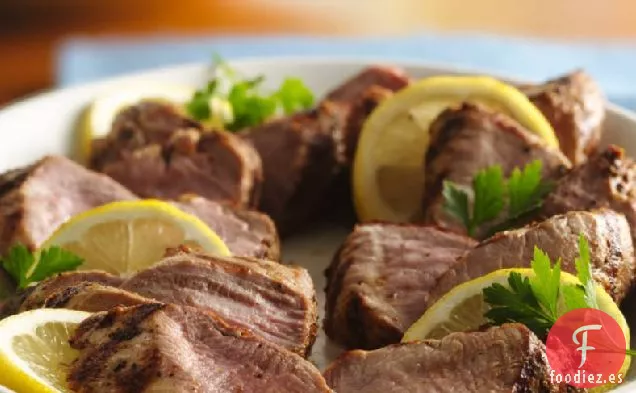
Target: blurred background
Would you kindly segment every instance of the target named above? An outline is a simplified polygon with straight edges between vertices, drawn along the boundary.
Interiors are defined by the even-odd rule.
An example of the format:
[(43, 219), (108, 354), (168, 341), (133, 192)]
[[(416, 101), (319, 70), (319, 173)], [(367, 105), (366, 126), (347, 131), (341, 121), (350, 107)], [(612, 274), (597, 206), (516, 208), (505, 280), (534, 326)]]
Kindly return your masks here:
[[(328, 41), (344, 35), (350, 40), (347, 47), (340, 46), (340, 53), (356, 54), (359, 47), (364, 54), (385, 54), (377, 48), (388, 48), (391, 39), (410, 39), (410, 44), (386, 52), (393, 57), (416, 57), (422, 60), (463, 60), (462, 53), (472, 51), (465, 62), (472, 63), (480, 54), (473, 48), (484, 48), (484, 40), (472, 46), (472, 37), (494, 37), (500, 39), (498, 47), (487, 46), (489, 53), (480, 55), (493, 59), (508, 54), (508, 62), (512, 62), (508, 48), (525, 47), (527, 57), (537, 58), (540, 67), (552, 59), (543, 59), (541, 45), (560, 44), (559, 50), (552, 47), (553, 53), (564, 53), (560, 61), (568, 66), (604, 63), (630, 62), (631, 40), (636, 40), (636, 0), (274, 0), (0, 0), (0, 104), (33, 92), (59, 85), (69, 84), (149, 66), (177, 63), (181, 60), (208, 59), (217, 45), (236, 55), (264, 54), (293, 53), (311, 54), (314, 46), (327, 50), (314, 41), (305, 45), (298, 37), (322, 37)], [(252, 38), (275, 38), (281, 36), (297, 38), (287, 46), (263, 43), (256, 50), (248, 45)], [(239, 43), (243, 49), (237, 50), (222, 40), (230, 37), (244, 37)], [(599, 57), (613, 44), (612, 53), (620, 53), (616, 59)], [(170, 42), (174, 50), (161, 52), (162, 42)], [(447, 34), (454, 34), (454, 41), (446, 45), (443, 38)], [(622, 64), (621, 72), (629, 72), (635, 64)], [(371, 48), (366, 40), (384, 39)], [(501, 43), (501, 39), (510, 37), (516, 40)], [(491, 64), (480, 59), (479, 66)], [(526, 63), (521, 71), (534, 66)], [(528, 39), (535, 45), (528, 50)], [(427, 46), (416, 46), (426, 40)]]

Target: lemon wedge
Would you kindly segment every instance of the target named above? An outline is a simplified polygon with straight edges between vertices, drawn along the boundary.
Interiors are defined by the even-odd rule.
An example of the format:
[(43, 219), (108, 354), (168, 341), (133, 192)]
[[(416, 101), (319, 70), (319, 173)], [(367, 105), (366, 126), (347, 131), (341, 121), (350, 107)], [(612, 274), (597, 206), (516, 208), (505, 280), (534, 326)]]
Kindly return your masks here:
[(165, 253), (166, 249), (176, 247), (183, 244), (193, 246), (211, 254), (226, 256), (230, 254), (226, 245), (208, 226), (195, 216), (186, 213), (168, 203), (155, 200), (113, 202), (87, 211), (73, 217), (54, 232), (42, 247), (59, 246), (78, 255), (85, 260), (79, 269), (99, 269), (115, 274), (130, 274), (145, 268), (160, 260)]
[(0, 369), (0, 383), (16, 392), (53, 393), (69, 391), (66, 382), (67, 371), (68, 367), (77, 356), (77, 351), (71, 348), (68, 341), (78, 324), (92, 314), (86, 312), (62, 309), (38, 309), (11, 316), (0, 321)]
[(491, 77), (481, 76), (433, 76), (412, 84), (381, 103), (372, 113), (365, 123), (361, 132), (353, 165), (353, 193), (356, 212), (361, 221), (382, 220), (396, 222), (408, 222), (418, 218), (421, 213), (424, 171), (423, 164), (429, 141), (429, 125), (444, 109), (466, 101), (480, 104), (509, 115), (527, 129), (541, 136), (548, 145), (558, 147), (558, 141), (551, 126), (539, 110), (516, 88)]
[[(525, 278), (535, 274), (532, 269), (502, 269), (457, 286), (431, 306), (406, 332), (403, 337), (402, 342), (407, 342), (428, 339), (439, 339), (452, 332), (474, 331), (487, 324), (484, 314), (487, 310), (487, 306), (483, 298), (483, 289), (497, 283), (508, 287), (508, 276), (513, 272), (517, 272)], [(625, 336), (627, 347), (630, 348), (630, 330), (624, 316), (618, 306), (601, 286), (596, 285), (596, 299), (600, 310), (605, 312), (617, 321)], [(580, 285), (578, 278), (571, 274), (561, 271), (561, 283), (565, 285)], [(631, 363), (631, 357), (627, 355), (620, 372), (626, 375)], [(594, 392), (605, 391), (607, 386), (593, 389)]]
[(193, 97), (196, 88), (188, 86), (152, 83), (136, 83), (131, 85), (119, 86), (102, 94), (89, 104), (83, 114), (79, 125), (78, 144), (80, 158), (85, 162), (89, 160), (91, 152), (91, 143), (93, 139), (106, 136), (110, 131), (114, 120), (121, 110), (145, 100), (152, 100), (172, 103), (182, 106)]

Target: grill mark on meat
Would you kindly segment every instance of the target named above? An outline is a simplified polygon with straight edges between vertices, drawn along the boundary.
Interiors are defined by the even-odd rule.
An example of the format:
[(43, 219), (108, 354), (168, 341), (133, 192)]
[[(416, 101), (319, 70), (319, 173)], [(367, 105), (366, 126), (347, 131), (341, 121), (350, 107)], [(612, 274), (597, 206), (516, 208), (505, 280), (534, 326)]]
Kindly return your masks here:
[(74, 271), (59, 274), (37, 284), (23, 300), (19, 309), (20, 312), (43, 307), (47, 301), (56, 303), (72, 296), (69, 292), (66, 297), (63, 292), (78, 285), (85, 285), (91, 283), (95, 283), (115, 287), (119, 286), (124, 280), (121, 278), (105, 272), (96, 270), (88, 270), (84, 271)]
[(135, 275), (122, 284), (121, 288), (158, 301), (197, 307), (213, 311), (233, 324), (304, 356), (308, 354), (316, 336), (316, 301), (312, 282), (306, 270), (296, 267), (291, 267), (268, 261), (233, 257), (222, 258), (195, 254), (181, 253), (166, 259), (152, 267)]
[[(189, 391), (212, 392), (284, 392), (296, 393), (331, 392), (319, 372), (311, 363), (275, 345), (257, 339), (247, 333), (225, 323), (214, 314), (191, 308), (172, 305), (162, 305), (156, 310), (145, 310), (140, 307), (116, 308), (106, 313), (99, 313), (82, 323), (71, 340), (71, 345), (80, 351), (80, 357), (72, 364), (69, 375), (69, 385), (75, 391), (84, 393), (105, 391), (124, 392), (170, 391), (176, 393)], [(135, 335), (122, 341), (112, 340), (112, 332), (131, 325), (136, 325)], [(100, 328), (99, 320), (107, 317), (115, 320), (106, 328)]]
[(600, 209), (591, 212), (575, 211), (552, 217), (542, 222), (511, 231), (501, 232), (488, 239), (461, 258), (454, 265), (440, 280), (431, 294), (428, 305), (432, 304), (451, 289), (459, 284), (503, 268), (528, 267), (533, 256), (533, 250), (535, 246), (543, 250), (554, 260), (561, 259), (563, 271), (576, 274), (574, 261), (578, 254), (578, 242), (579, 234), (583, 234), (588, 241), (590, 248), (590, 262), (593, 278), (606, 289), (615, 301), (620, 302), (624, 297), (631, 284), (634, 268), (634, 248), (630, 235), (628, 223), (623, 215), (607, 209)]
[(327, 278), (325, 329), (329, 337), (349, 348), (360, 348), (371, 349), (398, 342), (406, 329), (424, 312), (430, 291), (434, 289), (438, 279), (454, 264), (456, 258), (462, 255), (477, 243), (472, 239), (459, 235), (424, 226), (381, 223), (358, 224), (340, 248), (325, 273)]
[[(463, 234), (467, 233), (465, 228), (445, 211), (442, 193), (443, 181), (451, 181), (462, 186), (471, 186), (473, 178), (479, 170), (494, 165), (500, 165), (506, 177), (517, 167), (521, 168), (538, 158), (543, 164), (543, 179), (555, 180), (563, 176), (564, 170), (570, 167), (569, 161), (558, 149), (547, 146), (541, 138), (529, 132), (507, 115), (489, 110), (481, 106), (465, 103), (460, 106), (443, 111), (432, 124), (430, 128), (430, 144), (425, 160), (425, 194), (423, 200), (424, 222)], [(485, 237), (492, 227), (496, 226), (499, 222), (495, 222), (490, 225), (481, 227), (475, 237), (480, 239)]]

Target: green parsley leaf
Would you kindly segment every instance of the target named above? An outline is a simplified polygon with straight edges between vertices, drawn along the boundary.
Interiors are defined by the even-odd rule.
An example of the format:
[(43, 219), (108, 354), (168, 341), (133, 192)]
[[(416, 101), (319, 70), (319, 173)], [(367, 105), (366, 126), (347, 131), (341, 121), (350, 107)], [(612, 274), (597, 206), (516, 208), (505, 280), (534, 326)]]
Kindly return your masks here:
[(508, 288), (498, 283), (493, 284), (483, 290), (485, 302), (490, 305), (490, 309), (484, 314), (487, 319), (498, 325), (508, 322), (516, 322), (523, 323), (540, 337), (544, 338), (548, 331), (560, 316), (574, 309), (592, 307), (597, 308), (595, 294), (595, 284), (592, 278), (589, 260), (589, 245), (584, 236), (579, 235), (579, 249), (580, 255), (575, 262), (578, 277), (582, 285), (561, 285), (561, 264), (559, 259), (553, 266), (549, 256), (539, 248), (535, 247), (531, 266), (535, 276), (523, 278), (519, 273), (513, 272), (508, 277)]
[(553, 320), (556, 320), (558, 313), (557, 309), (558, 305), (560, 282), (561, 270), (559, 261), (555, 264), (554, 268), (551, 268), (551, 262), (549, 256), (541, 250), (535, 246), (534, 251), (534, 256), (531, 262), (531, 268), (535, 271), (535, 276), (530, 279), (532, 293), (536, 296), (537, 300), (550, 315)]
[(277, 101), (279, 102), (283, 109), (285, 114), (291, 114), (311, 107), (314, 102), (314, 96), (311, 90), (298, 78), (286, 78), (279, 89), (274, 95)]
[(598, 302), (597, 304), (595, 285), (592, 276), (590, 260), (589, 245), (586, 238), (581, 233), (579, 236), (579, 256), (575, 260), (575, 266), (577, 273), (577, 275), (583, 287), (586, 301), (589, 307), (598, 309)]
[(523, 278), (519, 273), (512, 272), (508, 278), (509, 289), (497, 283), (483, 290), (485, 301), (490, 304), (490, 309), (484, 314), (494, 325), (499, 325), (510, 322), (516, 322), (524, 324), (539, 336), (544, 337), (549, 329), (556, 320), (542, 308), (533, 293), (530, 281), (527, 277)]
[(477, 173), (473, 180), (474, 199), (472, 225), (473, 229), (488, 221), (497, 217), (504, 207), (505, 201), (505, 183), (503, 177), (502, 168), (498, 164), (487, 168)]
[(471, 228), (471, 219), (469, 209), (469, 201), (468, 194), (453, 183), (448, 181), (443, 181), (443, 195), (445, 202), (444, 207), (445, 211), (456, 218), (461, 221), (463, 225), (467, 228), (469, 235), (473, 235)]
[(58, 273), (75, 269), (83, 263), (83, 259), (68, 251), (62, 249), (56, 246), (41, 250), (37, 253), (32, 253), (25, 245), (18, 244), (13, 246), (5, 257), (0, 260), (2, 266), (17, 283), (18, 288), (22, 289), (27, 287), (30, 283), (40, 281)]
[(500, 224), (493, 226), (490, 230), (490, 234), (510, 228), (521, 218), (534, 211), (541, 206), (543, 199), (552, 189), (552, 185), (541, 180), (542, 166), (541, 160), (535, 160), (525, 166), (523, 170), (515, 168), (508, 180), (504, 180), (501, 167), (497, 165), (491, 166), (477, 172), (472, 183), (474, 199), (472, 210), (472, 216), (467, 221), (466, 216), (458, 206), (457, 192), (451, 193), (450, 190), (459, 190), (461, 187), (451, 182), (444, 183), (444, 195), (445, 210), (464, 224), (469, 235), (473, 237), (478, 227), (498, 218), (507, 204), (507, 214)]
[[(314, 102), (314, 96), (310, 89), (299, 78), (286, 78), (276, 92), (271, 94), (263, 92), (261, 88), (264, 77), (260, 76), (253, 79), (243, 79), (235, 69), (216, 55), (214, 59), (215, 65), (213, 79), (203, 88), (196, 91), (191, 99), (185, 106), (187, 113), (196, 120), (203, 121), (212, 120), (212, 124), (218, 124), (231, 131), (235, 131), (245, 128), (261, 124), (277, 114), (291, 114), (304, 109), (310, 108)], [(229, 105), (229, 109), (215, 109), (216, 105), (210, 106), (212, 102), (220, 102)], [(228, 108), (222, 104), (221, 108)], [(225, 114), (230, 111), (231, 116)]]
[(535, 160), (524, 167), (523, 172), (516, 167), (512, 172), (507, 184), (509, 200), (509, 218), (514, 219), (518, 218), (540, 207), (543, 199), (552, 189), (552, 184), (548, 183), (542, 181), (542, 160)]

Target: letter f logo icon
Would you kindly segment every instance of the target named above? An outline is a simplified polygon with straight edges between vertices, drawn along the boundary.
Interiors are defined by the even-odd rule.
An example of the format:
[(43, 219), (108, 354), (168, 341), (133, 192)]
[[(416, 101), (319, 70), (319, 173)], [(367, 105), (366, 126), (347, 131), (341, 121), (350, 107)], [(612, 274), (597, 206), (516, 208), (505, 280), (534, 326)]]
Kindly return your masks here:
[[(578, 368), (580, 369), (586, 362), (587, 355), (587, 351), (595, 350), (597, 348), (587, 345), (588, 339), (588, 330), (601, 330), (603, 326), (599, 324), (597, 325), (588, 325), (582, 326), (573, 332), (572, 339), (575, 344), (580, 345), (576, 350), (581, 352), (581, 362)], [(582, 339), (580, 343), (577, 337), (578, 333), (582, 333)]]

